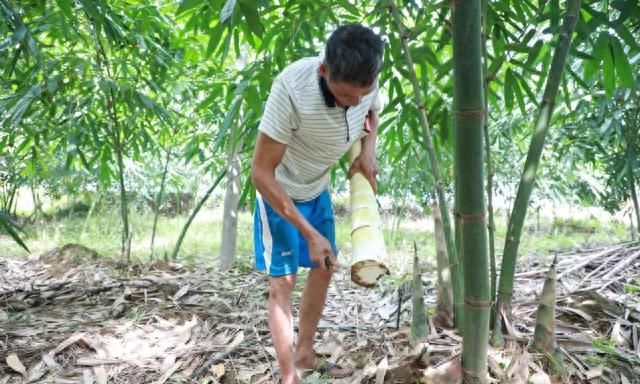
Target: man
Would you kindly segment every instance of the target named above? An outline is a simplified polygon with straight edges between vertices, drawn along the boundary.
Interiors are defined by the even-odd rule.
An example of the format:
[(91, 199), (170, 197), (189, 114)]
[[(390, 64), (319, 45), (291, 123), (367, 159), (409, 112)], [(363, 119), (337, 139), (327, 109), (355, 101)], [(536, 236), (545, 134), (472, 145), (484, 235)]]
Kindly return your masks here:
[[(334, 378), (349, 376), (350, 372), (342, 367), (317, 358), (313, 346), (318, 323), (324, 306), (333, 266), (337, 265), (333, 211), (328, 190), (330, 169), (348, 150), (354, 142), (364, 137), (362, 153), (349, 170), (349, 176), (360, 171), (375, 188), (377, 171), (375, 149), (378, 121), (377, 80), (382, 65), (383, 41), (371, 29), (358, 25), (345, 25), (334, 31), (327, 42), (324, 57), (305, 58), (288, 66), (274, 81), (260, 124), (252, 165), (252, 180), (258, 192), (254, 222), (254, 238), (257, 269), (266, 270), (270, 277), (268, 312), (269, 327), (276, 352), (283, 384), (300, 383), (297, 371), (314, 369)], [(299, 333), (295, 350), (291, 299), (298, 267), (311, 268), (301, 299), (299, 315)]]

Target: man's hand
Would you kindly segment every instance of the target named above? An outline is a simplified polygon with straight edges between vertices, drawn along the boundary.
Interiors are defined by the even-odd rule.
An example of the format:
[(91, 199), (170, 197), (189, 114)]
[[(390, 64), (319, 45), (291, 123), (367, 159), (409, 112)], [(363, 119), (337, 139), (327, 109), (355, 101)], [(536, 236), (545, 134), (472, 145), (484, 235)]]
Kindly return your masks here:
[(377, 183), (376, 179), (378, 172), (377, 160), (373, 151), (365, 151), (363, 150), (350, 167), (348, 175), (349, 179), (357, 172), (359, 172), (368, 180), (371, 185), (374, 192), (375, 193), (377, 189)]
[(318, 233), (311, 238), (307, 239), (308, 249), (311, 261), (321, 269), (332, 269), (332, 267), (337, 265), (337, 259), (334, 254), (330, 242), (325, 237)]

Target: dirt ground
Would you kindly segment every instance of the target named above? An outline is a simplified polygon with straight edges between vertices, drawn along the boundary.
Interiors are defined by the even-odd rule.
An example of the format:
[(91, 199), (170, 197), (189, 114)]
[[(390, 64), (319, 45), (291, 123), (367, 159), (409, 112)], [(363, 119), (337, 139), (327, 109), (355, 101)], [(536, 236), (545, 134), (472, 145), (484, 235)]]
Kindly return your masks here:
[[(278, 371), (266, 321), (267, 279), (259, 273), (219, 272), (209, 268), (187, 268), (178, 264), (158, 263), (148, 266), (122, 266), (104, 261), (82, 246), (71, 245), (25, 259), (0, 259), (0, 383), (278, 383)], [(549, 265), (532, 264), (521, 268), (517, 277), (512, 321), (507, 323), (507, 347), (489, 350), (489, 374), (494, 382), (640, 383), (640, 244), (627, 243), (558, 256), (556, 336), (565, 369), (563, 375), (550, 375), (546, 358), (527, 347), (533, 334), (537, 301)], [(414, 344), (408, 338), (411, 315), (411, 291), (408, 284), (393, 285), (384, 282), (374, 290), (356, 287), (343, 272), (336, 273), (317, 338), (317, 353), (354, 370), (351, 378), (331, 381), (315, 373), (304, 378), (306, 383), (452, 383), (461, 382), (460, 352), (463, 340), (457, 331), (439, 328), (431, 322), (431, 336)], [(424, 271), (424, 299), (428, 308), (436, 308), (435, 271)]]

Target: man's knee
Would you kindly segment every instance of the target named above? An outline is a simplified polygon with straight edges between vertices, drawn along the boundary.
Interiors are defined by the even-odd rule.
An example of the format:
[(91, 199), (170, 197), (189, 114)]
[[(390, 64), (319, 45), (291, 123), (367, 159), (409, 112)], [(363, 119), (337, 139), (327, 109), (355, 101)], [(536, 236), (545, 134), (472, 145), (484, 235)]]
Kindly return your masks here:
[(288, 276), (276, 277), (272, 277), (270, 280), (270, 291), (269, 289), (270, 298), (275, 298), (285, 296), (285, 297), (290, 296), (295, 286), (296, 282), (296, 275), (286, 275)]

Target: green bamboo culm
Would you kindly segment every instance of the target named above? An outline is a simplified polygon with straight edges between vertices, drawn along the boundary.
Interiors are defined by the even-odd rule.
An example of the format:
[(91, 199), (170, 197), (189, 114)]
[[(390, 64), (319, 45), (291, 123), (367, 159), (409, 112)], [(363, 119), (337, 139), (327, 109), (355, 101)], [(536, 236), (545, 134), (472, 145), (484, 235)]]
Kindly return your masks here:
[(453, 284), (454, 306), (454, 318), (455, 324), (458, 329), (462, 329), (464, 304), (463, 301), (463, 283), (457, 254), (454, 239), (451, 228), (451, 223), (449, 211), (444, 189), (444, 184), (439, 165), (433, 144), (432, 136), (429, 125), (424, 106), (425, 104), (421, 87), (416, 74), (409, 48), (407, 32), (403, 24), (401, 16), (394, 2), (390, 0), (389, 6), (393, 18), (394, 18), (401, 39), (406, 62), (406, 66), (413, 88), (420, 121), (427, 146), (429, 161), (431, 172), (435, 182), (436, 193), (440, 207), (450, 267), (452, 286)]
[(504, 247), (499, 283), (498, 287), (494, 329), (495, 340), (502, 339), (495, 333), (502, 333), (502, 316), (511, 316), (511, 305), (514, 277), (519, 245), (525, 218), (536, 176), (537, 168), (541, 157), (557, 94), (559, 87), (581, 4), (581, 0), (567, 0), (567, 7), (563, 23), (553, 55), (552, 61), (543, 96), (535, 122), (534, 130), (513, 207), (508, 224)]
[(481, 0), (452, 2), (454, 83), (456, 188), (457, 216), (459, 221), (461, 257), (464, 277), (464, 312), (462, 360), (465, 383), (487, 383), (487, 357), (490, 309), (491, 308), (484, 185), (484, 164), (483, 127), (485, 115), (482, 56), (481, 21)]
[[(640, 131), (640, 104), (637, 104), (635, 118), (630, 122), (632, 123), (625, 126), (626, 144), (626, 152), (628, 165), (627, 168), (629, 185), (636, 218), (636, 230), (639, 235), (640, 233), (640, 205), (636, 191), (636, 178), (634, 174), (638, 167), (636, 164), (636, 143), (638, 135)], [(640, 95), (636, 95), (636, 102), (640, 102)], [(632, 240), (636, 240), (634, 236)]]
[(495, 228), (493, 204), (493, 180), (494, 172), (491, 151), (491, 143), (489, 133), (489, 121), (488, 98), (489, 77), (487, 73), (488, 64), (487, 41), (487, 22), (488, 0), (482, 0), (481, 4), (482, 40), (483, 70), (483, 89), (485, 112), (485, 118), (483, 126), (483, 131), (485, 150), (485, 159), (487, 170), (486, 174), (487, 182), (486, 188), (487, 198), (488, 228), (489, 252), (491, 285), (490, 288), (492, 305), (496, 301), (496, 281), (497, 279), (495, 249)]
[(533, 349), (546, 355), (549, 359), (551, 371), (557, 374), (562, 374), (562, 359), (557, 347), (556, 337), (555, 314), (556, 290), (556, 275), (557, 255), (548, 272), (546, 279), (544, 283), (537, 310), (534, 337), (532, 345)]
[(411, 338), (414, 342), (426, 338), (429, 333), (429, 329), (424, 300), (424, 292), (421, 275), (420, 263), (418, 258), (417, 247), (416, 243), (414, 241), (413, 281), (412, 279), (412, 313)]

